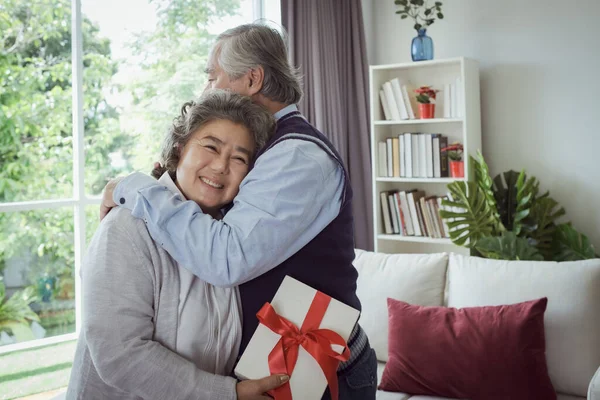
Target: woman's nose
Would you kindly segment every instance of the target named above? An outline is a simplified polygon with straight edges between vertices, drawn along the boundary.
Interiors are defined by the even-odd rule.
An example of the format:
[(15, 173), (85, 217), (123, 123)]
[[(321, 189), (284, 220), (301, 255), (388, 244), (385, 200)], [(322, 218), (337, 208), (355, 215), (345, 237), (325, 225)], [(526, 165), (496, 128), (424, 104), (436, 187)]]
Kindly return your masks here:
[(216, 173), (220, 174), (224, 174), (228, 172), (229, 166), (228, 158), (224, 157), (218, 157), (211, 163), (211, 167)]

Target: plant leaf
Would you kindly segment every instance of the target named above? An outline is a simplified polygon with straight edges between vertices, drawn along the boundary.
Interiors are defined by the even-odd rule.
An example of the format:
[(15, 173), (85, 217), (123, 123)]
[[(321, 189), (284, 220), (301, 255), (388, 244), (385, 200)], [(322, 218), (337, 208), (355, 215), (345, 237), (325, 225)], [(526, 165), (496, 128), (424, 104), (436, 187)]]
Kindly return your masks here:
[(503, 224), (507, 230), (511, 231), (513, 228), (513, 220), (517, 205), (517, 185), (516, 185), (519, 175), (516, 171), (511, 170), (496, 176), (493, 181), (493, 191), (496, 202), (498, 213)]
[(470, 161), (475, 171), (475, 180), (480, 189), (483, 196), (494, 217), (494, 236), (501, 234), (502, 232), (506, 230), (502, 222), (498, 211), (498, 207), (494, 196), (493, 183), (489, 173), (489, 169), (482, 155), (478, 150), (478, 160), (470, 156)]
[(565, 215), (565, 209), (561, 207), (557, 209), (559, 206), (558, 202), (548, 196), (545, 195), (536, 199), (531, 208), (531, 218), (534, 222), (537, 228), (528, 235), (533, 239), (538, 250), (549, 260), (553, 259), (553, 247), (552, 243), (556, 228), (555, 220)]
[(447, 185), (453, 200), (444, 199), (442, 204), (446, 208), (440, 211), (440, 215), (446, 222), (449, 228), (450, 237), (453, 243), (457, 245), (472, 248), (480, 238), (493, 235), (495, 231), (496, 219), (494, 215), (495, 210), (490, 207), (478, 185), (473, 182), (455, 181)]
[(480, 239), (474, 248), (487, 258), (510, 260), (544, 261), (544, 258), (540, 252), (524, 238), (518, 237), (514, 232), (506, 231), (501, 236), (495, 237), (485, 237)]
[(30, 327), (27, 323), (12, 321), (7, 321), (0, 324), (0, 331), (10, 330), (12, 334), (18, 342), (33, 340), (35, 339), (33, 332)]
[(596, 254), (593, 246), (585, 235), (578, 232), (569, 223), (565, 223), (557, 226), (554, 232), (553, 244), (554, 250), (554, 261), (573, 261), (586, 259), (599, 258)]
[(531, 209), (538, 193), (539, 183), (535, 177), (527, 179), (524, 170), (519, 175), (516, 185), (517, 189), (516, 210), (513, 221), (513, 231), (517, 235), (526, 236), (534, 230), (537, 229), (537, 224), (529, 222), (532, 218), (528, 218), (531, 213)]

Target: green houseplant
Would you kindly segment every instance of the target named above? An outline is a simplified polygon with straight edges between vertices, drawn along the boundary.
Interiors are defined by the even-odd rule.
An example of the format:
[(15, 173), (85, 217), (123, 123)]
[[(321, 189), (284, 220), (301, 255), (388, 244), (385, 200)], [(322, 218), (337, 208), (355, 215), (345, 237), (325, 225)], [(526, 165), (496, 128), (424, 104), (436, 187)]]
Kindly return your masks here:
[(586, 236), (576, 231), (570, 223), (559, 224), (556, 220), (565, 215), (565, 210), (547, 192), (540, 194), (538, 180), (534, 177), (528, 177), (524, 172), (508, 171), (491, 178), (488, 167), (482, 155), (478, 153), (478, 159), (470, 157), (475, 173), (474, 182), (456, 181), (448, 185), (451, 198), (443, 201), (444, 210), (440, 210), (440, 215), (448, 225), (451, 240), (457, 245), (470, 248), (473, 253), (488, 258), (514, 260), (540, 260), (571, 261), (598, 257)]

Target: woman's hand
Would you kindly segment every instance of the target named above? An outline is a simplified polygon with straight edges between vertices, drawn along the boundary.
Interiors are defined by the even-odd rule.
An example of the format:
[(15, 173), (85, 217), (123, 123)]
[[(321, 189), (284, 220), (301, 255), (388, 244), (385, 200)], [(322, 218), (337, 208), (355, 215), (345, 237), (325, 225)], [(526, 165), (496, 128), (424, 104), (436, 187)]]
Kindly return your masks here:
[(237, 383), (236, 390), (238, 400), (269, 400), (272, 398), (264, 394), (265, 393), (282, 385), (288, 381), (289, 377), (286, 375), (272, 375), (261, 379), (253, 380), (248, 380)]
[(104, 218), (112, 208), (116, 206), (116, 204), (113, 199), (113, 193), (117, 185), (123, 178), (116, 178), (109, 181), (105, 187), (103, 192), (102, 199), (100, 207), (100, 221)]

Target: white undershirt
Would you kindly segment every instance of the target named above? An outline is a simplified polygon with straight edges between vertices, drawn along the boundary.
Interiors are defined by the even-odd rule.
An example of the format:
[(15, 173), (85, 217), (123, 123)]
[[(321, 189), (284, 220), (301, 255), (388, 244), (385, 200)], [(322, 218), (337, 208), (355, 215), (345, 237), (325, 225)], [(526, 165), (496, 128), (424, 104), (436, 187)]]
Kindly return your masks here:
[[(195, 363), (197, 367), (205, 371), (221, 375), (229, 375), (232, 371), (237, 357), (241, 339), (241, 304), (237, 287), (229, 288), (216, 287), (200, 279), (184, 268), (178, 266), (180, 281), (176, 352)], [(174, 193), (186, 199), (167, 172), (158, 181)]]

